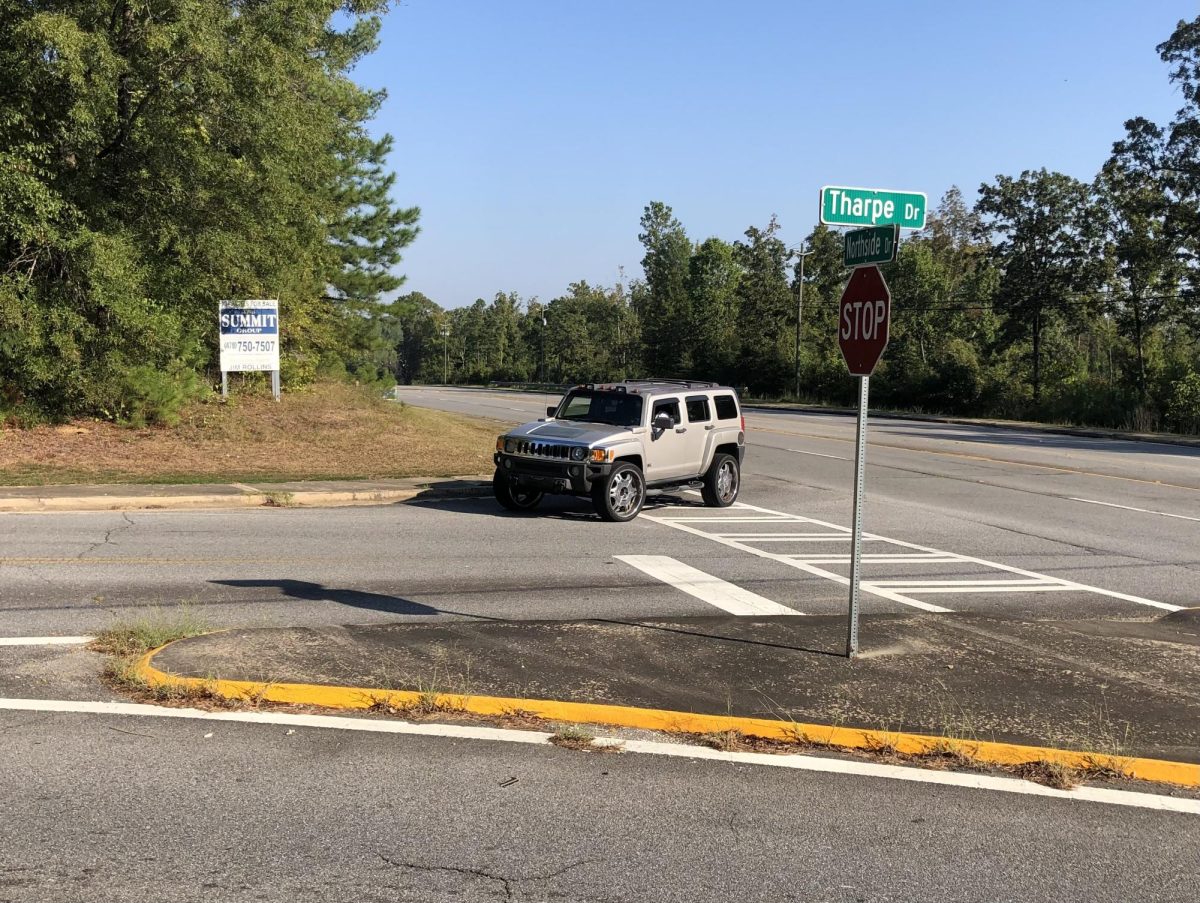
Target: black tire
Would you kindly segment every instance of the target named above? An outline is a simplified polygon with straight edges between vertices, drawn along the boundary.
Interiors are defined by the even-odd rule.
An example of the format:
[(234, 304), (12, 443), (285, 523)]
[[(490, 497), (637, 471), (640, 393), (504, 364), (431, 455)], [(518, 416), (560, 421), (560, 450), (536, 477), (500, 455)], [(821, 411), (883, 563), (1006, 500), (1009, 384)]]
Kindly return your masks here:
[(539, 505), (544, 496), (544, 492), (533, 490), (523, 490), (515, 488), (509, 478), (498, 469), (494, 475), (492, 483), (496, 500), (507, 510), (518, 512), (526, 512), (531, 511)]
[(635, 518), (645, 502), (646, 490), (644, 477), (640, 468), (630, 462), (618, 462), (607, 477), (594, 485), (592, 492), (593, 504), (597, 513), (603, 520), (611, 522), (626, 522)]
[(736, 500), (740, 489), (740, 467), (736, 457), (725, 453), (717, 453), (703, 479), (702, 498), (707, 507), (728, 507)]

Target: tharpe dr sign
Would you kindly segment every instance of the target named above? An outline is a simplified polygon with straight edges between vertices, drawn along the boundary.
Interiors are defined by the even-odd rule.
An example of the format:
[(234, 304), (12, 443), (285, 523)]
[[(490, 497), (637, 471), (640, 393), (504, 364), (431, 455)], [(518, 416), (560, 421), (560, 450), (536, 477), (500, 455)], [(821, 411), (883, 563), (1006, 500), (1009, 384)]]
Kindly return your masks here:
[(925, 227), (927, 200), (925, 193), (848, 187), (829, 186), (821, 188), (820, 201), (820, 222), (827, 225), (860, 226), (896, 225), (906, 229), (921, 229)]
[(219, 301), (220, 367), (223, 373), (243, 371), (279, 371), (279, 321), (278, 300)]
[(890, 292), (877, 266), (865, 266), (854, 270), (840, 299), (838, 342), (850, 373), (857, 376), (871, 376), (888, 342), (891, 300)]

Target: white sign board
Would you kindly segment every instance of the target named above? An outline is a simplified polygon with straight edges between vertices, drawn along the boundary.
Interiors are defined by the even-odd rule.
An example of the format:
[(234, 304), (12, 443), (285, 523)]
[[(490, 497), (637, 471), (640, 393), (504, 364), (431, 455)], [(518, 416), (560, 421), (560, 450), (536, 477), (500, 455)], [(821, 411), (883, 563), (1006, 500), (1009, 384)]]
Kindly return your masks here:
[(279, 371), (279, 316), (277, 300), (219, 301), (220, 366), (221, 372), (256, 371)]

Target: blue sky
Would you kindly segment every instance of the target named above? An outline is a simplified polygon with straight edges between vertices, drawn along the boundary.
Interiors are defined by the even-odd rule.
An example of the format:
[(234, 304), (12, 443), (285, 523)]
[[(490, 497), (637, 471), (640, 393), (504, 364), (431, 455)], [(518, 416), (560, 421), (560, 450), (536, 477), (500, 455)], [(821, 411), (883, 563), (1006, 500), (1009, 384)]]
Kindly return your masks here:
[(505, 290), (549, 300), (578, 279), (607, 284), (641, 275), (638, 221), (645, 203), (661, 199), (672, 206), (694, 240), (716, 235), (731, 240), (777, 213), (785, 241), (798, 244), (817, 221), (819, 187), (837, 184), (926, 191), (932, 207), (949, 186), (957, 183), (972, 201), (981, 181), (1042, 166), (1090, 180), (1133, 115), (1168, 121), (1181, 102), (1153, 48), (1200, 10), (1194, 0), (935, 2), (710, 2), (706, 0), (541, 0), (404, 0), (387, 14), (379, 52), (358, 66), (356, 80), (389, 93), (374, 130), (395, 135), (396, 201), (422, 207), (421, 233), (398, 269), (408, 277), (404, 291), (419, 290), (449, 308)]

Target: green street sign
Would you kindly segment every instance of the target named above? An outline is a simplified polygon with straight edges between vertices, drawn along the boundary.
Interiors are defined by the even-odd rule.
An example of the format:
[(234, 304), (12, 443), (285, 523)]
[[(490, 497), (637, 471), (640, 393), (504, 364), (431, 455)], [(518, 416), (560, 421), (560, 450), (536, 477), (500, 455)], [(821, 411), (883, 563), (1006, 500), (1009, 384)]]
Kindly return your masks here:
[(892, 262), (896, 258), (899, 234), (899, 225), (894, 224), (850, 231), (844, 234), (844, 265), (848, 268), (856, 268), (861, 266)]
[(821, 189), (820, 200), (820, 223), (827, 225), (856, 226), (873, 226), (894, 224), (904, 229), (921, 229), (925, 227), (927, 200), (925, 193), (833, 186), (826, 186)]

